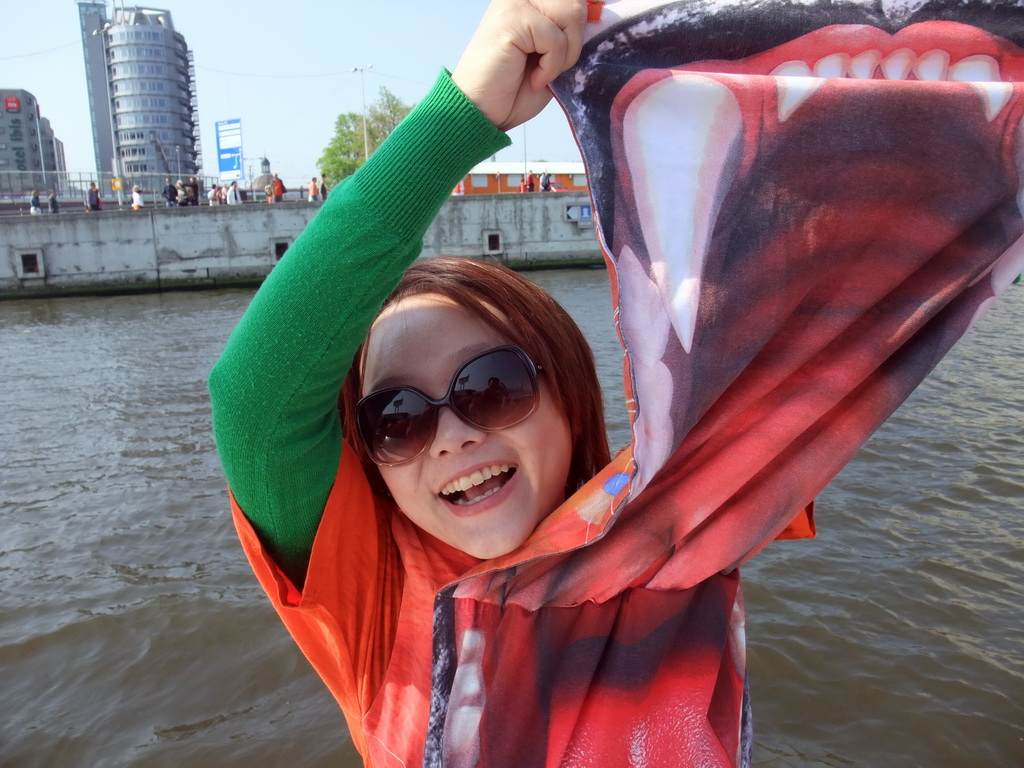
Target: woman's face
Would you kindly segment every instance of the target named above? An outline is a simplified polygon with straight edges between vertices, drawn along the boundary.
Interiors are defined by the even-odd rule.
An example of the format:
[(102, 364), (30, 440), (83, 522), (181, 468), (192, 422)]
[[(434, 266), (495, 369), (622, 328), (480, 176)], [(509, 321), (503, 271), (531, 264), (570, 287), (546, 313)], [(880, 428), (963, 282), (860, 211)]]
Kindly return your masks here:
[[(457, 549), (484, 560), (512, 552), (527, 539), (538, 523), (563, 502), (571, 455), (571, 438), (568, 424), (542, 373), (539, 377), (539, 405), (533, 414), (518, 424), (496, 432), (484, 432), (464, 422), (447, 406), (439, 410), (435, 437), (418, 458), (396, 467), (380, 467), (381, 475), (399, 508), (419, 527)], [(471, 357), (495, 347), (510, 344), (510, 340), (446, 298), (436, 295), (411, 296), (387, 308), (374, 322), (368, 339), (362, 396), (384, 386), (411, 386), (434, 398), (444, 397), (458, 368)], [(474, 485), (461, 493), (451, 493), (454, 486)], [(489, 471), (494, 477), (483, 479)]]

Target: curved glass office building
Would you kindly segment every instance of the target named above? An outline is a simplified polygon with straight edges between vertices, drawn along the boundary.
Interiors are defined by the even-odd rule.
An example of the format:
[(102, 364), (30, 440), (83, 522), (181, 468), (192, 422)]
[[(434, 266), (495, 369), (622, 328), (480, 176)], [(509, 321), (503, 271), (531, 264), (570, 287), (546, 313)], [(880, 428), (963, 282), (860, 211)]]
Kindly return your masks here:
[(97, 169), (151, 189), (161, 189), (164, 177), (185, 178), (199, 173), (201, 159), (193, 57), (182, 35), (175, 31), (170, 11), (140, 7), (114, 8), (112, 18), (108, 20), (105, 3), (81, 0), (79, 4)]

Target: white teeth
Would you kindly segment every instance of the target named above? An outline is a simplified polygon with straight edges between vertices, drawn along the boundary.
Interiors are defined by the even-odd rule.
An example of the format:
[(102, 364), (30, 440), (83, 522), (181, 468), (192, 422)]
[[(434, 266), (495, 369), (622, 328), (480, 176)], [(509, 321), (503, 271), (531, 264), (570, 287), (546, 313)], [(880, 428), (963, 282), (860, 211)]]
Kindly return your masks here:
[(485, 652), (486, 638), (482, 629), (470, 628), (462, 633), (456, 668), (454, 673), (445, 723), (446, 750), (450, 749), (453, 756), (452, 763), (459, 765), (476, 765), (480, 760), (481, 749), (480, 726), (486, 701), (486, 690), (482, 666)]
[(914, 74), (920, 81), (943, 81), (947, 79), (947, 75), (949, 60), (949, 54), (940, 50), (932, 50), (924, 54), (919, 58), (914, 67)]
[(981, 96), (987, 119), (990, 123), (1008, 103), (1013, 93), (1013, 84), (998, 82), (970, 82), (969, 85)]
[[(649, 261), (651, 276), (670, 298), (672, 325), (686, 353), (691, 350), (695, 332), (704, 263), (721, 202), (736, 171), (736, 149), (742, 138), (743, 123), (737, 97), (727, 86), (709, 77), (680, 73), (651, 85), (632, 101), (623, 119), (622, 132), (627, 164), (632, 177), (634, 200)], [(665, 136), (675, 137), (670, 143), (658, 139)]]
[(784, 77), (776, 77), (775, 82), (778, 95), (778, 118), (780, 122), (785, 122), (796, 110), (802, 104), (826, 82), (823, 78), (786, 76)]
[(812, 67), (802, 60), (786, 61), (776, 66), (770, 74), (776, 79), (779, 121), (784, 122), (829, 79), (849, 77), (856, 79), (872, 79), (878, 70), (887, 81), (904, 81), (912, 75), (918, 80), (931, 82), (952, 81), (970, 84), (981, 98), (987, 119), (991, 122), (1010, 101), (1013, 91), (1013, 84), (1001, 81), (998, 61), (989, 55), (974, 55), (966, 57), (951, 66), (949, 54), (941, 50), (930, 50), (919, 56), (908, 48), (901, 48), (884, 57), (876, 50), (865, 51), (851, 58), (845, 53), (830, 54), (818, 60)]
[(826, 78), (840, 78), (844, 77), (849, 66), (850, 62), (850, 57), (846, 54), (833, 54), (820, 59), (814, 66), (813, 71), (815, 76)]
[(960, 82), (1000, 82), (998, 62), (992, 57), (985, 55), (977, 55), (964, 58), (949, 68), (949, 79)]
[(441, 490), (441, 494), (447, 496), (459, 491), (464, 491), (481, 484), (486, 480), (509, 471), (510, 465), (504, 464), (502, 465), (494, 465), (475, 471), (469, 475), (458, 478), (450, 482)]
[(987, 120), (991, 122), (1008, 103), (1013, 91), (1013, 84), (1000, 81), (998, 62), (992, 57), (985, 55), (977, 55), (964, 58), (949, 68), (949, 80), (968, 83), (981, 97)]
[(770, 74), (777, 77), (813, 77), (814, 73), (806, 62), (799, 60), (795, 60), (785, 62), (777, 66)]
[(882, 56), (880, 52), (876, 50), (870, 50), (859, 54), (851, 60), (849, 67), (849, 71), (852, 77), (856, 79), (873, 79), (875, 71), (880, 63)]
[(881, 70), (884, 77), (889, 80), (905, 80), (910, 73), (915, 59), (915, 55), (911, 49), (900, 49), (887, 56), (881, 63)]
[(780, 122), (785, 122), (793, 112), (817, 90), (824, 84), (824, 80), (816, 77), (806, 62), (795, 60), (781, 63), (770, 73), (775, 79), (778, 96), (778, 118)]

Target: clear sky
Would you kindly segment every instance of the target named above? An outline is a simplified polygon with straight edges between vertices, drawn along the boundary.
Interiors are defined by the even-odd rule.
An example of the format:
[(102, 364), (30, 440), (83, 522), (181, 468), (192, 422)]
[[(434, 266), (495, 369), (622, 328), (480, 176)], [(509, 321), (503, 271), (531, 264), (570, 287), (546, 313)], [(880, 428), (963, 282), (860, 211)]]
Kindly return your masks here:
[[(286, 182), (307, 180), (318, 171), (316, 163), (333, 132), (334, 121), (341, 112), (362, 112), (360, 74), (351, 69), (373, 64), (364, 74), (367, 105), (375, 101), (382, 86), (409, 104), (415, 103), (425, 94), (442, 67), (453, 68), (487, 4), (485, 0), (443, 0), (436, 2), (401, 0), (154, 0), (152, 4), (125, 2), (125, 8), (139, 5), (170, 10), (176, 30), (183, 34), (195, 58), (201, 136), (206, 174), (215, 174), (215, 122), (235, 118), (241, 119), (246, 173), (264, 154)], [(68, 170), (94, 172), (95, 166), (78, 13), (75, 0), (1, 0), (0, 25), (4, 30), (4, 44), (0, 49), (0, 88), (23, 88), (33, 93), (64, 147)], [(497, 160), (580, 160), (580, 156), (562, 110), (553, 102), (537, 119), (511, 133), (514, 145), (498, 154)]]

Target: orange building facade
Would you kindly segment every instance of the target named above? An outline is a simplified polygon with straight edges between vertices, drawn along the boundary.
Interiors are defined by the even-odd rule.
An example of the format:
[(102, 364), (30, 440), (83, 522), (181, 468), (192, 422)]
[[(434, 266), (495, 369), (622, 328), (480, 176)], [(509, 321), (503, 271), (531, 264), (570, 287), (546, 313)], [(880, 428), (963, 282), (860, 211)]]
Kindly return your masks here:
[(552, 184), (552, 192), (567, 191), (586, 191), (588, 186), (583, 162), (537, 162), (525, 164), (516, 160), (515, 162), (486, 162), (478, 164), (460, 183), (452, 193), (466, 195), (481, 194), (520, 193), (530, 176), (533, 176), (535, 192), (541, 192), (540, 185), (541, 174), (550, 173)]

